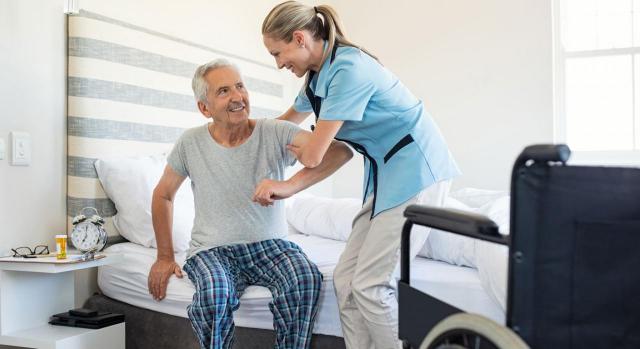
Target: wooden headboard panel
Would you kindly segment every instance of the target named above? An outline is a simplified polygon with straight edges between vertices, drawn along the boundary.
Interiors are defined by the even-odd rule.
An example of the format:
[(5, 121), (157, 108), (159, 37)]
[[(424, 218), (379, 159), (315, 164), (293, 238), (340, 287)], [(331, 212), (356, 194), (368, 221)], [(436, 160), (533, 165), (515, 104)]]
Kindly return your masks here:
[(68, 180), (67, 199), (68, 231), (72, 228), (69, 220), (84, 206), (96, 207), (101, 215), (107, 219), (107, 226), (110, 236), (118, 234), (110, 219), (117, 211), (112, 201), (105, 194), (99, 181), (93, 164), (96, 159), (109, 156), (126, 156), (156, 154), (169, 151), (177, 138), (185, 129), (203, 124), (206, 120), (197, 110), (191, 89), (191, 79), (197, 66), (217, 58), (227, 58), (240, 68), (251, 96), (253, 118), (272, 117), (280, 114), (288, 105), (284, 98), (286, 78), (272, 66), (181, 39), (88, 11), (81, 11), (79, 15), (69, 17), (68, 43), (68, 151), (67, 170)]

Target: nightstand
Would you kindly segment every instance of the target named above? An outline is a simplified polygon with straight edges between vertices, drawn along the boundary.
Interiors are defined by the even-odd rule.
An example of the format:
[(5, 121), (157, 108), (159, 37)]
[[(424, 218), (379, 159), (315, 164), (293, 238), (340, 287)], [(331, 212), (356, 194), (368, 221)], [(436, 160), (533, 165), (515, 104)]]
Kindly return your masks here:
[(74, 271), (115, 263), (122, 259), (120, 255), (112, 254), (104, 258), (91, 261), (66, 264), (49, 263), (32, 261), (24, 262), (16, 262), (12, 257), (0, 258), (0, 345), (7, 345), (33, 348), (60, 349), (80, 349), (84, 348), (99, 349), (125, 349), (125, 322), (100, 329), (90, 329), (49, 325), (48, 320), (52, 315), (74, 309)]

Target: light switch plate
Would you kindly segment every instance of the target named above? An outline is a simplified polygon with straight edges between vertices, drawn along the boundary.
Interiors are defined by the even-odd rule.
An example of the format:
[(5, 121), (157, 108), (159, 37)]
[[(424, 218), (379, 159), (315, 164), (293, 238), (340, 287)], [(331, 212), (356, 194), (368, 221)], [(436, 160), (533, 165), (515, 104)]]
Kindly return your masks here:
[(12, 131), (11, 134), (12, 154), (11, 161), (11, 165), (16, 166), (28, 166), (31, 161), (31, 142), (30, 135), (25, 132), (20, 132)]
[(0, 160), (3, 160), (5, 158), (6, 150), (5, 150), (6, 148), (4, 140), (4, 138), (0, 138)]

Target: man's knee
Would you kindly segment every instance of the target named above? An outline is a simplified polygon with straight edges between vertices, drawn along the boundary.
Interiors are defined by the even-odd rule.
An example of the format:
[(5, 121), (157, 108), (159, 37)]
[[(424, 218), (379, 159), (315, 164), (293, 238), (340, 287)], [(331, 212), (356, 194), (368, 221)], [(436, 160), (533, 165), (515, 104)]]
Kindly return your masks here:
[(230, 299), (232, 296), (232, 288), (227, 279), (219, 275), (211, 275), (209, 276), (201, 276), (201, 281), (196, 290), (197, 294), (196, 301), (202, 306), (210, 305), (223, 306), (229, 303)]
[(313, 268), (313, 273), (312, 271), (314, 288), (319, 291), (321, 290), (322, 284), (324, 278), (322, 273), (319, 270), (315, 264), (312, 264)]
[(318, 269), (316, 265), (305, 258), (293, 264), (298, 266), (288, 270), (289, 276), (277, 282), (280, 286), (278, 287), (283, 294), (292, 294), (305, 295), (307, 296), (297, 298), (301, 300), (311, 300), (315, 301), (318, 297), (322, 287), (323, 275)]
[(314, 263), (310, 261), (307, 261), (307, 265), (303, 270), (299, 271), (299, 274), (297, 278), (299, 282), (296, 283), (292, 286), (302, 290), (311, 290), (315, 292), (319, 293), (322, 286), (323, 278), (322, 274)]

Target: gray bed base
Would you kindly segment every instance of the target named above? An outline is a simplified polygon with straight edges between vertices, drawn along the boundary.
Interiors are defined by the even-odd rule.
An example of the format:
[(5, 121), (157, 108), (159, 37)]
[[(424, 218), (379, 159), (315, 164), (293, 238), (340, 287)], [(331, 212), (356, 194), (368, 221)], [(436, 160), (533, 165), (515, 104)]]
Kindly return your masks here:
[[(166, 348), (199, 349), (199, 345), (188, 319), (137, 307), (112, 299), (100, 294), (95, 294), (85, 302), (84, 307), (98, 310), (124, 314), (126, 325), (126, 349), (161, 349)], [(236, 338), (233, 349), (265, 349), (274, 347), (275, 339), (274, 331), (261, 329), (236, 327), (235, 332)], [(312, 340), (311, 349), (339, 349), (346, 348), (342, 337), (315, 334)]]

